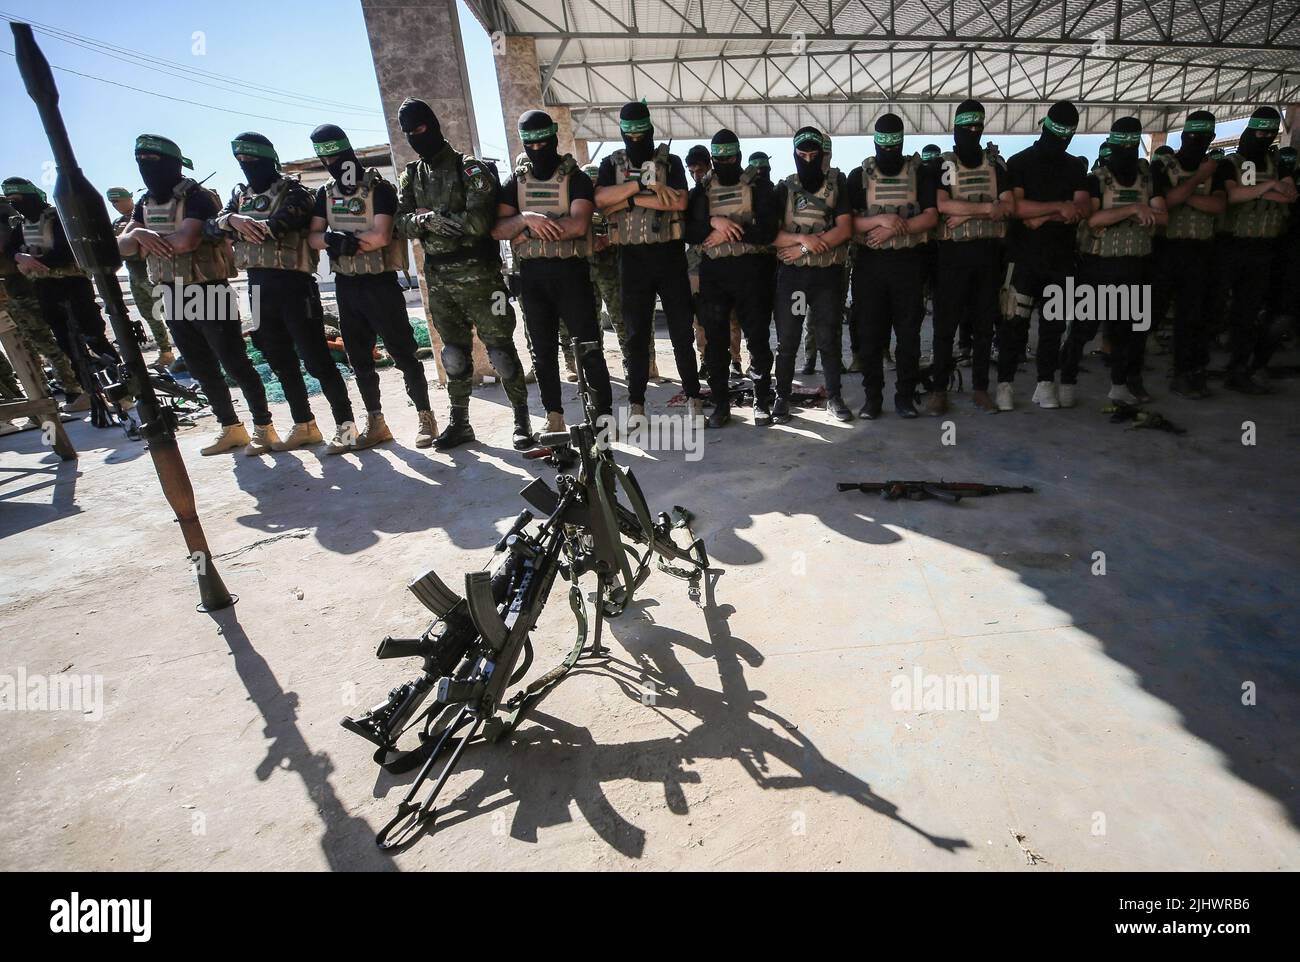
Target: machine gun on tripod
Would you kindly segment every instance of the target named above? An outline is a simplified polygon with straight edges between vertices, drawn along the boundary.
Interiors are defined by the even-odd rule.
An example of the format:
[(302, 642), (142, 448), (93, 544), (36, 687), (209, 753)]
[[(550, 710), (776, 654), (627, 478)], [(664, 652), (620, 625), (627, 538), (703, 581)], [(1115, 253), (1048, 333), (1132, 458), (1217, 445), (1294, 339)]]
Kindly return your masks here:
[[(405, 847), (431, 826), (437, 816), (436, 801), (469, 744), (480, 736), (493, 743), (511, 732), (560, 681), (587, 650), (600, 654), (603, 619), (621, 616), (650, 572), (651, 561), (670, 575), (695, 582), (710, 564), (703, 542), (690, 532), (691, 514), (679, 506), (652, 519), (636, 478), (616, 464), (594, 410), (580, 363), (578, 388), (586, 417), (563, 433), (542, 434), (540, 443), (551, 450), (572, 452), (577, 458), (577, 474), (559, 473), (554, 490), (542, 479), (533, 479), (520, 494), (542, 520), (530, 532), (534, 511), (524, 509), (496, 545), (488, 569), (466, 574), (463, 595), (456, 593), (432, 570), (408, 586), (436, 618), (418, 639), (384, 638), (376, 652), (378, 658), (419, 657), (423, 663), (419, 676), (391, 690), (386, 700), (357, 718), (345, 717), (340, 724), (376, 745), (374, 760), (392, 774), (421, 768), (393, 818), (377, 833), (376, 842), (384, 851)], [(569, 583), (568, 600), (577, 624), (574, 643), (565, 660), (507, 698), (507, 689), (523, 681), (533, 661), (532, 634), (558, 576)], [(579, 581), (588, 573), (595, 575), (594, 626)], [(419, 743), (408, 751), (397, 747), (400, 738), (416, 728)], [(574, 340), (573, 347), (579, 361), (600, 344)], [(686, 531), (690, 546), (682, 547), (673, 538), (675, 528)], [(433, 784), (422, 801), (419, 792), (432, 779)]]

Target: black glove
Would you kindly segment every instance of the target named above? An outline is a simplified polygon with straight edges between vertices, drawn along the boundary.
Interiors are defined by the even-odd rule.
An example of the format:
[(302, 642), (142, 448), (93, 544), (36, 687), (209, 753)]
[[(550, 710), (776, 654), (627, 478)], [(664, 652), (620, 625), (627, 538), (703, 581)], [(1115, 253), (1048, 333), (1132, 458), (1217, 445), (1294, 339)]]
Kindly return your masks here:
[(326, 230), (324, 235), (326, 244), (326, 249), (331, 258), (355, 255), (359, 250), (359, 243), (356, 237), (350, 233), (331, 230)]

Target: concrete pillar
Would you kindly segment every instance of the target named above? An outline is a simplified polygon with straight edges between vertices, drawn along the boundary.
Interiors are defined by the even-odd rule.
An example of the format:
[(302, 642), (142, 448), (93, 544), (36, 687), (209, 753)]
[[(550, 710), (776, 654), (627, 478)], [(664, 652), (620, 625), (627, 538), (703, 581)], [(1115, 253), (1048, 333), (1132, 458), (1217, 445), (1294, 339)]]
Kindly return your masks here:
[(1164, 131), (1160, 131), (1151, 133), (1148, 156), (1153, 155), (1156, 149), (1166, 144), (1168, 139), (1168, 132)]
[(587, 165), (590, 161), (590, 153), (587, 139), (574, 139), (574, 155), (581, 165)]
[[(398, 125), (398, 107), (408, 97), (426, 100), (437, 116), (444, 136), (457, 150), (481, 156), (455, 0), (361, 0), (396, 171), (399, 177), (406, 164), (417, 158)], [(416, 267), (440, 383), (447, 382), (440, 355), (442, 344), (429, 313), (421, 246), (414, 244)], [(484, 347), (475, 337), (474, 344), (475, 382), (492, 370)]]
[(541, 87), (542, 72), (538, 60), (535, 39), (527, 36), (506, 36), (495, 59), (495, 63), (510, 162), (524, 149), (518, 134), (518, 120), (523, 113), (532, 109), (545, 109), (557, 123), (558, 148), (561, 154), (572, 153), (577, 159), (585, 161), (585, 153), (580, 157), (573, 136), (572, 116), (569, 107), (544, 105)]
[(1284, 121), (1289, 137), (1289, 145), (1300, 149), (1300, 103), (1288, 105), (1284, 110)]

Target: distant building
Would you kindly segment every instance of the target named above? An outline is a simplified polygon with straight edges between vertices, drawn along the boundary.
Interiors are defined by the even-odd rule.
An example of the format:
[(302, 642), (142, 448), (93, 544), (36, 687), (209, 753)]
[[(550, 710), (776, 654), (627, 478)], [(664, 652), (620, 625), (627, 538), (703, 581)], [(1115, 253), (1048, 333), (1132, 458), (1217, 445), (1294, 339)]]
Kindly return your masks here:
[[(314, 190), (324, 184), (330, 177), (318, 158), (314, 157), (284, 162), (280, 166), (284, 173), (298, 177), (303, 185)], [(386, 180), (396, 185), (397, 176), (393, 166), (391, 148), (386, 144), (355, 149), (356, 153), (363, 167), (375, 167)]]

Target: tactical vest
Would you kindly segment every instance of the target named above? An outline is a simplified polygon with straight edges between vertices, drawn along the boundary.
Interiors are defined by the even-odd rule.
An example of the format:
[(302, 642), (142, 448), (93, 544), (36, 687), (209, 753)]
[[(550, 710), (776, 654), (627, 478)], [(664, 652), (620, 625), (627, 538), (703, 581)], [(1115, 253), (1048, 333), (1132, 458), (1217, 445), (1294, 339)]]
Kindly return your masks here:
[[(553, 175), (548, 180), (532, 176), (532, 162), (526, 162), (516, 169), (519, 211), (540, 213), (554, 220), (569, 215), (571, 201), (569, 187), (570, 176), (578, 167), (571, 155), (565, 154)], [(512, 243), (515, 256), (522, 259), (537, 258), (567, 258), (588, 256), (592, 252), (591, 229), (581, 238), (562, 240), (549, 240), (533, 237), (529, 231), (522, 232)]]
[[(1285, 232), (1289, 208), (1282, 202), (1259, 198), (1243, 204), (1229, 204), (1226, 214), (1226, 230), (1235, 237), (1268, 239), (1280, 236)], [(1279, 179), (1275, 157), (1270, 152), (1264, 165), (1256, 164), (1255, 183), (1259, 184)], [(1242, 171), (1246, 158), (1238, 152), (1227, 157), (1236, 172), (1235, 180), (1241, 185)]]
[[(679, 211), (660, 211), (634, 205), (629, 197), (628, 207), (609, 215), (611, 243), (619, 245), (651, 244), (682, 240), (683, 235), (683, 213)], [(642, 169), (632, 167), (625, 150), (619, 149), (610, 156), (616, 184), (623, 184), (631, 181), (642, 182), (644, 175)], [(670, 170), (669, 149), (667, 144), (660, 144), (652, 157), (654, 183), (667, 184)]]
[[(867, 206), (865, 216), (874, 216), (886, 213), (894, 213), (907, 220), (921, 213), (918, 190), (919, 155), (914, 155), (905, 159), (902, 170), (896, 176), (887, 176), (878, 170), (875, 157), (867, 157), (862, 164), (862, 174)], [(871, 250), (901, 250), (913, 248), (926, 241), (927, 234), (908, 234), (893, 237), (885, 244)], [(854, 233), (853, 242), (866, 246), (867, 235)]]
[[(308, 232), (305, 228), (299, 230), (286, 232), (279, 238), (269, 236), (260, 244), (253, 244), (238, 236), (233, 240), (235, 266), (239, 269), (260, 268), (286, 270), (314, 273), (319, 262), (319, 253), (308, 245)], [(265, 192), (257, 193), (245, 185), (237, 186), (237, 213), (265, 223), (281, 209), (297, 180), (281, 176)]]
[[(723, 185), (712, 170), (707, 174), (701, 184), (706, 188), (710, 215), (725, 217), (743, 226), (749, 226), (754, 223), (753, 182), (758, 174), (757, 168), (747, 167), (742, 173), (737, 183), (730, 186)], [(711, 259), (766, 252), (767, 247), (742, 241), (734, 242), (729, 241), (710, 248), (701, 248), (702, 255)]]
[[(357, 234), (372, 230), (375, 222), (374, 191), (375, 184), (382, 179), (376, 169), (368, 168), (353, 194), (344, 194), (333, 179), (326, 184), (326, 218), (328, 227), (333, 230)], [(331, 267), (336, 274), (353, 275), (379, 274), (408, 269), (407, 242), (395, 230), (389, 244), (380, 250), (359, 251), (355, 254), (331, 258)]]
[[(132, 220), (132, 215), (126, 214), (118, 217), (112, 224), (115, 236), (120, 236), (130, 224)], [(140, 253), (129, 255), (123, 255), (123, 260), (128, 263), (145, 263), (145, 257)]]
[[(424, 208), (445, 215), (461, 215), (466, 212), (468, 199), (467, 179), (490, 176), (485, 165), (474, 157), (452, 151), (453, 164), (441, 163), (436, 167), (426, 161), (416, 160), (406, 165), (405, 172), (406, 182), (412, 191), (416, 208)], [(458, 254), (470, 255), (484, 245), (483, 238), (424, 233), (419, 239), (425, 253), (439, 259)], [(491, 242), (493, 250), (499, 249), (495, 242)]]
[[(831, 168), (825, 173), (822, 187), (817, 192), (809, 192), (802, 186), (797, 173), (789, 175), (783, 182), (786, 188), (786, 202), (782, 229), (787, 233), (800, 234), (822, 233), (835, 227), (834, 209), (837, 202), (837, 187), (840, 174), (837, 169)], [(847, 245), (842, 244), (824, 253), (809, 253), (800, 256), (791, 266), (818, 267), (841, 265), (847, 262)]]
[[(1080, 222), (1077, 235), (1080, 253), (1104, 257), (1142, 257), (1151, 253), (1154, 228), (1143, 226), (1131, 218), (1097, 232), (1090, 227), (1086, 219)], [(1100, 210), (1133, 204), (1149, 204), (1152, 194), (1152, 180), (1150, 167), (1146, 159), (1139, 159), (1134, 183), (1127, 187), (1120, 185), (1108, 167), (1100, 167), (1096, 173), (1102, 188)]]
[[(22, 233), (23, 243), (27, 253), (38, 258), (52, 254), (56, 245), (56, 233), (59, 222), (57, 211), (52, 205), (44, 208), (36, 221), (22, 220)], [(32, 279), (36, 280), (72, 276), (79, 276), (84, 274), (74, 262), (62, 267), (54, 268)]]
[[(212, 239), (203, 235), (194, 251), (164, 256), (145, 254), (150, 283), (155, 285), (177, 281), (186, 284), (224, 280), (234, 276), (233, 259), (228, 240)], [(204, 190), (191, 178), (184, 178), (176, 185), (167, 204), (157, 204), (149, 193), (144, 197), (142, 214), (144, 227), (164, 236), (177, 232), (184, 221), (185, 200), (192, 190)]]
[[(944, 152), (942, 170), (946, 176), (949, 170), (954, 171), (954, 183), (942, 185), (949, 189), (953, 200), (975, 203), (989, 203), (997, 200), (997, 162), (987, 148), (983, 153), (980, 165), (972, 169), (963, 165), (955, 152)], [(987, 239), (1000, 239), (1006, 236), (1007, 225), (1005, 221), (996, 222), (983, 218), (970, 218), (954, 229), (947, 226), (945, 219), (941, 214), (935, 233), (938, 240), (959, 242), (963, 241)]]
[[(1163, 231), (1164, 237), (1177, 240), (1212, 240), (1214, 236), (1216, 216), (1196, 209), (1186, 202), (1168, 211), (1168, 222)], [(1172, 189), (1196, 174), (1196, 170), (1185, 171), (1175, 155), (1158, 160)], [(1211, 192), (1211, 180), (1205, 180), (1196, 187), (1193, 193), (1197, 196), (1208, 197)]]

